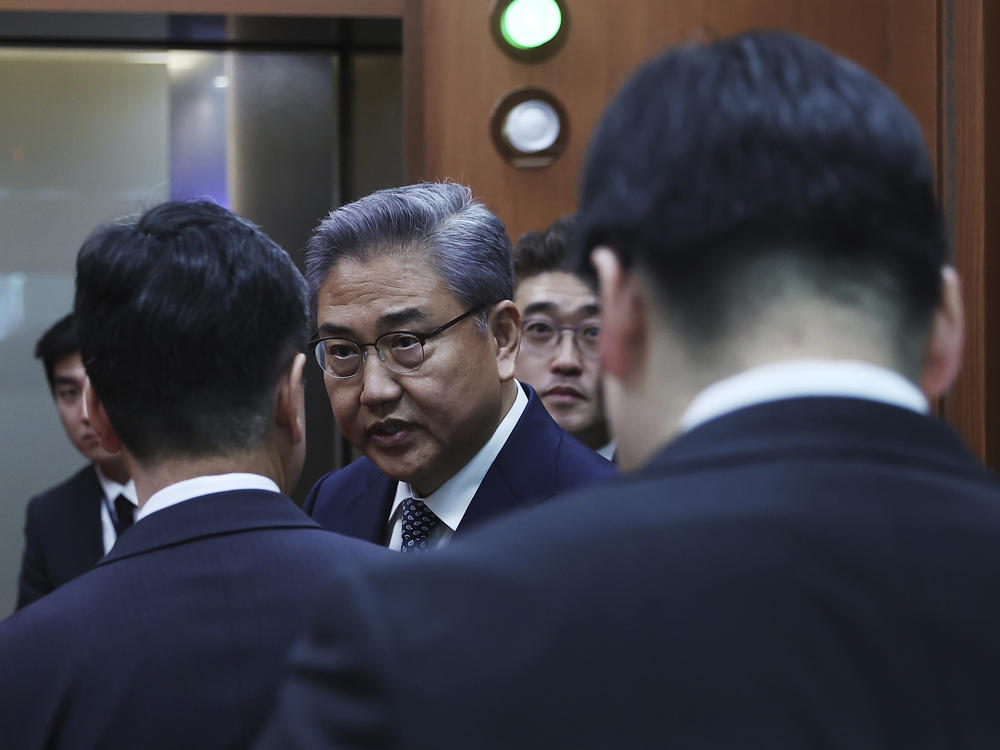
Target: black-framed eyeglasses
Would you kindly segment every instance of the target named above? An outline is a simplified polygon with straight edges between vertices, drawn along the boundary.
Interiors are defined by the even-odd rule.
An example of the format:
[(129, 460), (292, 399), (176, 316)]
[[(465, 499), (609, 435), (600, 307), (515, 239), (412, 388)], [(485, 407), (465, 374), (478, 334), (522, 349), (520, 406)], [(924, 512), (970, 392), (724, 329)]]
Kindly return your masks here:
[(329, 377), (341, 379), (353, 377), (362, 369), (369, 347), (373, 347), (380, 359), (388, 369), (401, 374), (417, 371), (424, 361), (424, 345), (426, 341), (440, 334), (483, 308), (480, 304), (427, 333), (408, 331), (395, 331), (382, 334), (371, 343), (361, 344), (351, 340), (337, 337), (322, 337), (312, 340), (309, 344), (319, 365)]
[(599, 323), (589, 322), (574, 326), (561, 326), (551, 319), (543, 317), (532, 317), (524, 320), (522, 327), (522, 347), (536, 354), (547, 356), (552, 354), (559, 347), (563, 331), (571, 331), (575, 344), (585, 357), (598, 357), (600, 330)]

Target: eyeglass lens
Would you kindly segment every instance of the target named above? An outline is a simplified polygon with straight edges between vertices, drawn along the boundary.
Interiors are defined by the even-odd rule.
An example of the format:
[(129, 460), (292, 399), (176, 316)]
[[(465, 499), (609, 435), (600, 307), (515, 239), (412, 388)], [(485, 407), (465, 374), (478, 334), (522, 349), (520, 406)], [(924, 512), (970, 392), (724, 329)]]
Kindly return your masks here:
[[(424, 342), (441, 334), (472, 315), (484, 306), (480, 305), (470, 309), (446, 323), (425, 334), (416, 334), (404, 331), (386, 333), (376, 339), (373, 345), (381, 361), (391, 370), (398, 373), (408, 373), (417, 370), (424, 362)], [(366, 347), (348, 339), (331, 338), (316, 341), (314, 351), (317, 362), (324, 371), (336, 378), (348, 378), (358, 373), (364, 363)]]
[(527, 319), (523, 326), (523, 341), (527, 346), (540, 350), (552, 350), (558, 346), (563, 331), (572, 331), (575, 341), (580, 350), (587, 354), (596, 354), (598, 349), (600, 330), (600, 326), (595, 323), (585, 323), (578, 326), (559, 326), (552, 320), (541, 318)]
[[(419, 368), (423, 361), (423, 348), (419, 339), (409, 333), (389, 333), (375, 341), (376, 353), (389, 369), (402, 373), (414, 371)], [(333, 376), (343, 378), (352, 376), (360, 370), (365, 354), (358, 343), (344, 339), (327, 339), (316, 344), (315, 353), (319, 365)]]

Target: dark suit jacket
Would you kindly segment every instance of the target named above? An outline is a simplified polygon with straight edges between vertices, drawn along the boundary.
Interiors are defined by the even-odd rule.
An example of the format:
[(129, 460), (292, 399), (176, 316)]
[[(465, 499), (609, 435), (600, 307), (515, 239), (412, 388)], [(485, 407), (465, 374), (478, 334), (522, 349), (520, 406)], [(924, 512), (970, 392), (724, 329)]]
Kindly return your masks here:
[[(456, 536), (516, 508), (529, 506), (551, 499), (556, 493), (598, 482), (614, 475), (615, 466), (577, 441), (559, 427), (547, 412), (538, 396), (530, 386), (524, 386), (529, 399), (525, 410), (485, 477), (464, 515)], [(303, 507), (318, 523), (333, 531), (380, 544), (387, 544), (386, 527), (397, 485), (370, 460), (362, 457), (341, 470), (332, 472), (320, 478), (310, 492)]]
[(306, 614), (326, 574), (370, 555), (388, 555), (383, 549), (322, 530), (284, 495), (247, 489), (198, 497), (152, 514), (129, 529), (97, 567), (0, 623), (0, 747), (21, 750), (48, 749), (155, 750), (245, 748), (265, 717), (288, 646), (304, 624)]
[(1000, 748), (1000, 491), (996, 482), (939, 422), (895, 407), (853, 399), (813, 398), (759, 405), (718, 418), (678, 438), (639, 472), (619, 482), (532, 508), (419, 560), (388, 561), (345, 576), (324, 600), (331, 602), (308, 641), (297, 648), (277, 719), (260, 748), (607, 748)]
[(17, 608), (23, 607), (93, 567), (104, 554), (101, 509), (103, 491), (93, 465), (88, 465), (64, 482), (31, 499), (27, 507), (25, 529), (25, 546), (19, 581)]

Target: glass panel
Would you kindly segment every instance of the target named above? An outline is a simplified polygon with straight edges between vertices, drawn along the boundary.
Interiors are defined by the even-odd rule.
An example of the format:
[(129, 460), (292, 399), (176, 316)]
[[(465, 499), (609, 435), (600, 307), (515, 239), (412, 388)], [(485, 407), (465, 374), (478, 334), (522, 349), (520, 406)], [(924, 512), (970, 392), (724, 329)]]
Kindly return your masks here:
[(32, 357), (34, 344), (47, 327), (72, 308), (73, 264), (80, 243), (97, 223), (138, 211), (169, 196), (168, 129), (169, 78), (166, 52), (17, 48), (0, 50), (0, 101), (6, 103), (0, 122), (0, 303), (0, 472), (5, 490), (0, 513), (0, 615), (12, 609), (23, 541), (24, 506), (28, 498), (85, 464), (63, 434), (46, 384), (42, 366)]
[[(19, 43), (0, 49), (0, 97), (5, 113), (0, 122), (0, 371), (0, 474), (6, 491), (0, 497), (0, 619), (13, 608), (22, 546), (26, 500), (67, 477), (85, 462), (65, 438), (33, 348), (40, 335), (72, 306), (74, 260), (81, 242), (98, 223), (141, 211), (161, 200), (208, 196), (258, 223), (300, 263), (307, 235), (343, 194), (347, 199), (402, 180), (402, 80), (399, 25), (343, 24), (334, 19), (304, 19), (275, 25), (260, 19), (209, 17), (118, 16), (94, 14), (1, 14), (5, 25), (1, 36)], [(310, 451), (299, 495), (342, 456), (321, 380), (308, 385)], [(84, 38), (105, 40), (99, 29), (139, 46), (159, 35), (175, 40), (190, 26), (197, 32), (184, 49), (116, 49), (24, 46), (26, 40), (57, 39), (85, 26)], [(355, 80), (345, 98), (339, 89), (344, 76), (339, 45), (359, 53), (366, 45), (361, 30), (372, 37), (369, 54), (350, 70)], [(358, 135), (358, 142), (340, 146), (345, 119)], [(356, 179), (344, 184), (340, 161), (354, 162)], [(293, 38), (304, 29), (317, 36), (297, 47)], [(249, 50), (226, 48), (230, 40), (249, 41)], [(261, 40), (281, 30), (270, 48)]]

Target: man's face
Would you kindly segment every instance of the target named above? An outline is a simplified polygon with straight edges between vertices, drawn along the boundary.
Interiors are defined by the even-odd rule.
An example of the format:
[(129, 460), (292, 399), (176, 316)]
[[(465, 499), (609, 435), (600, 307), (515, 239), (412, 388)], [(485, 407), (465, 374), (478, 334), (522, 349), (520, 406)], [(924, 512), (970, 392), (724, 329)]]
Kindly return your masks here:
[(85, 414), (83, 393), (86, 380), (86, 375), (79, 352), (61, 358), (55, 362), (53, 369), (53, 395), (59, 416), (68, 438), (78, 451), (89, 460), (100, 464), (113, 459), (115, 454), (109, 453), (103, 449)]
[(608, 441), (604, 411), (599, 360), (582, 352), (571, 331), (560, 331), (556, 345), (547, 350), (530, 344), (532, 326), (574, 327), (599, 324), (599, 304), (595, 293), (575, 275), (564, 271), (549, 271), (529, 277), (518, 284), (514, 301), (521, 313), (524, 332), (521, 348), (517, 358), (516, 376), (536, 389), (548, 411), (562, 428), (593, 448), (599, 448)]
[[(388, 369), (371, 346), (366, 347), (366, 358), (358, 375), (341, 379), (325, 376), (325, 382), (335, 419), (348, 440), (391, 478), (408, 482), (422, 495), (430, 494), (468, 462), (491, 436), (502, 417), (503, 395), (495, 337), (479, 331), (473, 315), (424, 343), (424, 361), (417, 371), (400, 374)], [(411, 253), (387, 255), (364, 263), (347, 258), (335, 265), (320, 289), (317, 300), (317, 319), (320, 336), (335, 335), (365, 346), (386, 333), (404, 330), (424, 334), (466, 312), (461, 302), (446, 288), (440, 277), (423, 257)]]

